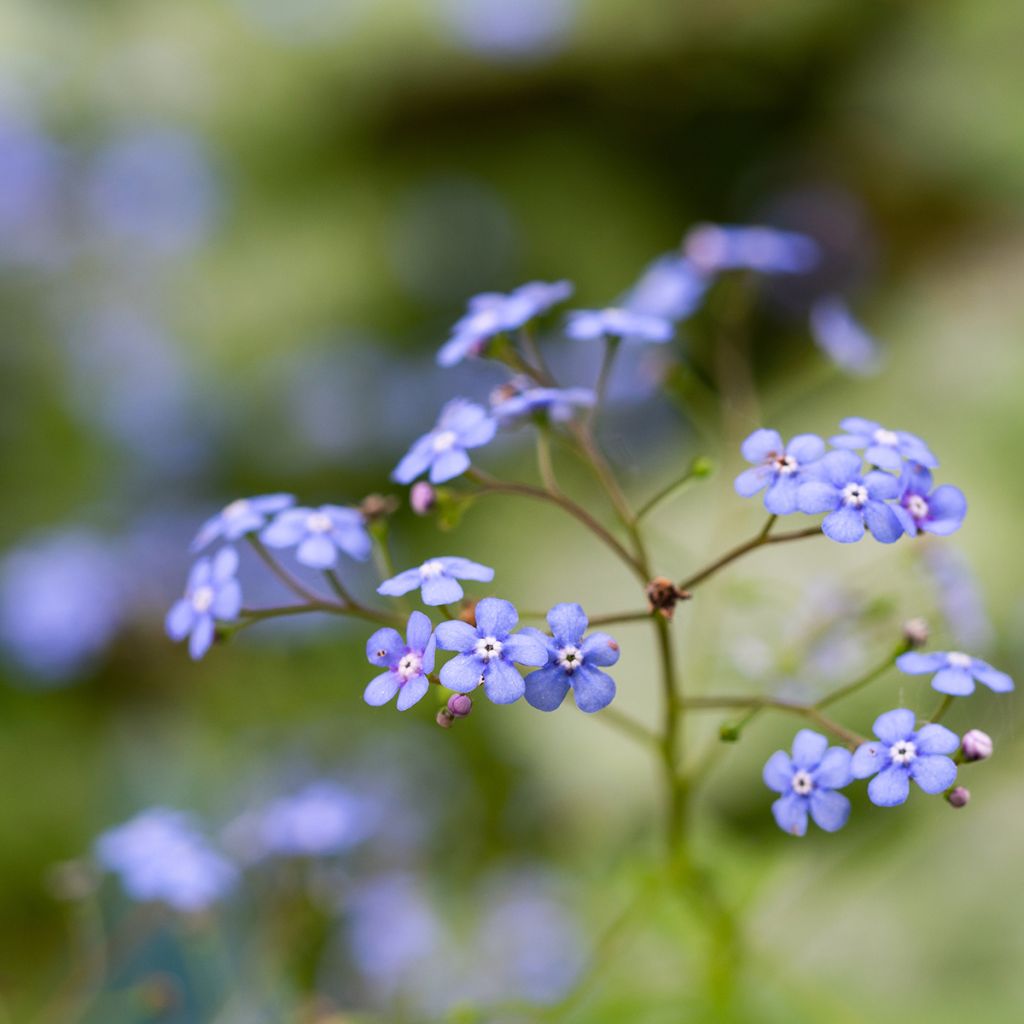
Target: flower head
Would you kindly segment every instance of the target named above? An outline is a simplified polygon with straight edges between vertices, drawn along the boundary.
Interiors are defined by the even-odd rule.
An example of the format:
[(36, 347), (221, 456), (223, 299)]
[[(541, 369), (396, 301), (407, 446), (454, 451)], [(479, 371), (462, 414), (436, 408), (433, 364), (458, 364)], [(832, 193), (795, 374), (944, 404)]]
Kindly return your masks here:
[(595, 401), (595, 394), (591, 389), (579, 387), (565, 388), (535, 387), (529, 381), (517, 377), (491, 394), (491, 407), (493, 413), (502, 424), (509, 424), (533, 415), (543, 415), (555, 422), (565, 422), (572, 418), (577, 408), (592, 407)]
[(308, 784), (296, 793), (273, 800), (259, 814), (259, 845), (264, 853), (285, 856), (329, 856), (346, 850), (360, 842), (369, 835), (374, 823), (372, 811), (368, 803), (333, 781), (321, 779)]
[(271, 516), (294, 504), (294, 496), (281, 493), (238, 499), (232, 502), (206, 521), (199, 530), (190, 547), (191, 552), (198, 552), (217, 540), (235, 541), (248, 534), (260, 530)]
[(430, 481), (436, 485), (459, 476), (469, 468), (470, 460), (466, 450), (486, 445), (493, 439), (497, 429), (497, 423), (482, 406), (463, 399), (454, 399), (445, 405), (434, 429), (416, 441), (392, 473), (392, 479), (399, 483), (408, 484), (429, 470)]
[(986, 662), (959, 651), (945, 652), (906, 652), (896, 659), (897, 667), (906, 674), (934, 674), (930, 686), (939, 692), (954, 696), (967, 696), (974, 692), (976, 680), (995, 692), (1000, 693), (1010, 692), (1015, 688), (1011, 676), (995, 669)]
[(372, 546), (363, 515), (358, 509), (333, 505), (324, 505), (317, 508), (301, 507), (285, 509), (260, 533), (260, 540), (269, 547), (277, 549), (296, 547), (296, 560), (313, 569), (327, 569), (336, 564), (339, 551), (356, 560), (365, 561), (370, 555)]
[(672, 338), (674, 330), (670, 321), (662, 317), (639, 313), (626, 309), (612, 307), (600, 310), (581, 310), (570, 313), (565, 332), (568, 337), (575, 340), (595, 340), (605, 337), (612, 337), (620, 339), (664, 343)]
[(399, 710), (407, 710), (421, 699), (429, 689), (428, 675), (433, 670), (436, 646), (436, 640), (430, 619), (421, 611), (413, 611), (408, 619), (406, 640), (393, 628), (382, 628), (371, 635), (366, 644), (367, 657), (370, 663), (388, 669), (368, 683), (364, 693), (364, 701), (373, 706), (380, 706), (388, 702), (398, 694), (397, 706)]
[(242, 599), (240, 586), (235, 576), (238, 566), (238, 554), (232, 547), (223, 547), (212, 559), (204, 557), (197, 560), (189, 575), (185, 595), (173, 605), (166, 616), (165, 629), (170, 638), (177, 642), (189, 636), (189, 654), (197, 661), (209, 650), (214, 638), (216, 620), (229, 621), (238, 617)]
[(674, 253), (669, 253), (658, 258), (648, 266), (622, 302), (623, 307), (631, 312), (660, 318), (676, 322), (687, 318), (697, 309), (712, 279), (690, 261)]
[(772, 805), (773, 814), (779, 827), (790, 834), (802, 836), (806, 833), (808, 814), (820, 828), (833, 833), (844, 826), (850, 814), (850, 802), (845, 796), (835, 791), (848, 785), (853, 779), (850, 752), (840, 747), (829, 747), (825, 737), (811, 730), (805, 729), (799, 731), (794, 739), (791, 756), (781, 750), (774, 753), (764, 765), (763, 778), (768, 788), (782, 795)]
[(932, 468), (937, 466), (938, 462), (923, 440), (915, 435), (902, 431), (895, 431), (882, 427), (879, 423), (857, 417), (850, 417), (841, 421), (840, 426), (845, 433), (831, 438), (830, 443), (837, 448), (863, 452), (866, 461), (873, 466), (892, 472), (901, 472), (904, 460)]
[(683, 240), (683, 254), (700, 270), (706, 273), (745, 269), (767, 274), (805, 274), (816, 267), (820, 257), (820, 248), (814, 240), (804, 235), (763, 226), (735, 226), (704, 224), (691, 229)]
[(905, 802), (909, 794), (909, 783), (912, 778), (925, 793), (936, 794), (948, 789), (956, 778), (957, 768), (948, 755), (954, 753), (960, 745), (960, 739), (947, 728), (933, 722), (915, 731), (915, 714), (907, 709), (896, 709), (883, 714), (876, 719), (872, 729), (878, 739), (862, 744), (853, 755), (852, 766), (854, 777), (860, 779), (874, 776), (868, 786), (868, 797), (878, 806), (895, 806)]
[(967, 506), (965, 495), (953, 485), (941, 485), (932, 492), (932, 474), (928, 469), (915, 463), (907, 463), (901, 476), (901, 494), (894, 510), (908, 536), (916, 536), (919, 531), (940, 535), (948, 535), (958, 530), (966, 514)]
[(806, 514), (828, 513), (822, 523), (822, 530), (830, 539), (842, 543), (851, 543), (861, 540), (867, 528), (875, 539), (883, 543), (893, 543), (903, 534), (903, 528), (892, 507), (884, 502), (899, 495), (899, 480), (887, 473), (874, 471), (861, 475), (861, 459), (849, 451), (832, 451), (821, 459), (815, 473), (820, 479), (802, 483), (797, 492), (797, 507)]
[(477, 604), (475, 612), (476, 626), (457, 620), (441, 623), (436, 631), (438, 647), (460, 653), (441, 668), (440, 677), (442, 684), (458, 692), (470, 692), (482, 684), (490, 701), (501, 704), (512, 703), (524, 694), (525, 685), (522, 677), (514, 667), (515, 663), (536, 667), (546, 664), (548, 657), (544, 642), (524, 632), (512, 633), (518, 621), (518, 613), (510, 602), (495, 598), (484, 598)]
[(416, 568), (407, 570), (383, 582), (377, 589), (378, 594), (396, 597), (420, 588), (423, 602), (431, 606), (450, 604), (461, 599), (464, 593), (458, 579), (488, 582), (494, 578), (494, 570), (465, 558), (448, 556), (442, 556), (429, 559)]
[(735, 489), (742, 497), (750, 497), (767, 487), (764, 502), (765, 508), (774, 515), (790, 514), (797, 510), (797, 495), (799, 487), (807, 478), (805, 470), (808, 465), (818, 462), (825, 453), (825, 442), (813, 434), (798, 434), (786, 445), (777, 431), (759, 428), (743, 442), (741, 450), (744, 457), (754, 468), (746, 470), (735, 479)]
[(855, 319), (844, 301), (836, 296), (829, 296), (817, 301), (811, 309), (810, 318), (811, 333), (816, 344), (838, 368), (852, 374), (869, 375), (878, 371), (880, 360), (878, 344)]
[(526, 701), (538, 710), (553, 711), (558, 708), (571, 688), (578, 708), (589, 713), (601, 710), (611, 702), (616, 692), (615, 682), (600, 668), (613, 665), (619, 660), (620, 646), (606, 633), (594, 633), (584, 639), (589, 620), (579, 604), (565, 603), (554, 606), (546, 616), (552, 635), (547, 636), (534, 629), (522, 630), (542, 642), (547, 650), (547, 663), (536, 671), (529, 673), (525, 681)]
[(967, 762), (975, 762), (987, 759), (993, 754), (994, 744), (991, 736), (981, 730), (971, 729), (962, 737), (961, 746), (964, 758)]

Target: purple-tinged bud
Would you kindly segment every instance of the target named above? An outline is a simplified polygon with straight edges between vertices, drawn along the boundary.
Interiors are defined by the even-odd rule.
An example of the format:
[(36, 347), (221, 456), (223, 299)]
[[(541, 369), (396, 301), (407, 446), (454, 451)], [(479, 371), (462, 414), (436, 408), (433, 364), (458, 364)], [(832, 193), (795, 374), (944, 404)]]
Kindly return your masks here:
[(456, 717), (446, 708), (443, 708), (437, 712), (436, 721), (440, 727), (447, 729), (451, 728)]
[(917, 617), (909, 620), (904, 623), (902, 629), (904, 639), (911, 648), (923, 647), (927, 642), (929, 638), (929, 628), (927, 622), (922, 618)]
[(447, 704), (447, 710), (455, 718), (463, 718), (469, 715), (472, 710), (473, 704), (472, 700), (469, 695), (461, 693), (456, 693), (449, 697)]
[(417, 481), (411, 488), (409, 498), (411, 507), (414, 513), (421, 516), (428, 515), (433, 509), (436, 503), (436, 493), (433, 487), (426, 481)]
[(984, 760), (992, 755), (994, 747), (991, 737), (986, 733), (977, 729), (973, 729), (965, 733), (961, 742), (961, 746), (965, 762), (972, 762)]
[(950, 791), (947, 797), (949, 804), (955, 808), (961, 808), (967, 805), (970, 800), (970, 794), (969, 790), (962, 786), (957, 786)]

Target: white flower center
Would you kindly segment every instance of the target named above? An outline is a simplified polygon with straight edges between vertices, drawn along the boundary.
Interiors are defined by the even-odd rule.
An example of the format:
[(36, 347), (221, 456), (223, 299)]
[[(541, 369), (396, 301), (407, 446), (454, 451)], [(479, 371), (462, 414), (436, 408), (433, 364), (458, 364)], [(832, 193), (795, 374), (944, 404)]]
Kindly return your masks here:
[(876, 444), (889, 447), (895, 447), (899, 442), (899, 437), (895, 432), (884, 429), (877, 429), (873, 435), (873, 440)]
[(330, 517), (326, 514), (322, 512), (313, 512), (307, 518), (306, 523), (306, 527), (309, 532), (319, 534), (325, 534), (330, 532), (333, 528), (333, 523)]
[(227, 520), (237, 520), (250, 512), (250, 502), (246, 499), (237, 499), (224, 508), (223, 515)]
[(799, 463), (793, 456), (786, 454), (773, 455), (771, 461), (771, 465), (778, 474), (785, 476), (789, 476), (795, 474), (799, 468)]
[(911, 516), (917, 520), (925, 519), (928, 515), (929, 511), (929, 507), (925, 498), (919, 495), (910, 495), (906, 502), (906, 507)]
[(891, 760), (894, 764), (905, 765), (913, 761), (917, 755), (916, 745), (912, 741), (906, 740), (901, 740), (891, 746), (889, 750), (889, 755)]
[(801, 796), (808, 795), (814, 787), (813, 779), (809, 772), (803, 770), (799, 770), (793, 774), (791, 785), (794, 792)]
[(842, 500), (845, 506), (859, 509), (865, 505), (868, 499), (868, 489), (861, 484), (855, 483), (849, 483), (842, 489)]
[(557, 652), (557, 662), (568, 674), (572, 674), (578, 668), (583, 664), (583, 658), (580, 651), (576, 646), (568, 645)]
[(215, 597), (215, 593), (212, 587), (205, 585), (196, 589), (192, 596), (192, 604), (193, 608), (196, 612), (201, 614), (207, 612), (213, 604)]
[(504, 645), (493, 636), (489, 636), (478, 639), (475, 646), (475, 652), (476, 656), (487, 662), (499, 657)]
[(951, 667), (959, 669), (966, 669), (970, 668), (973, 660), (970, 655), (958, 651), (948, 652), (947, 659), (948, 663)]
[(395, 670), (405, 683), (411, 679), (421, 674), (422, 670), (422, 657), (415, 652), (409, 651), (400, 660)]
[(451, 449), (458, 439), (457, 435), (454, 431), (446, 430), (435, 435), (432, 443), (432, 447), (435, 453), (442, 453)]
[(444, 566), (441, 560), (430, 560), (422, 564), (419, 571), (422, 578), (427, 579), (432, 579), (441, 576), (444, 572)]

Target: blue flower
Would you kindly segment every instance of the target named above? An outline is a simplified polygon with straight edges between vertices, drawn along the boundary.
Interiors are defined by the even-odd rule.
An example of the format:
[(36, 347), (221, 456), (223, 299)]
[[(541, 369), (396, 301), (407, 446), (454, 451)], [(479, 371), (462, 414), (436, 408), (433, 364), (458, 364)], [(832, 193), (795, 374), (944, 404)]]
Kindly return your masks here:
[(808, 813), (820, 828), (833, 833), (846, 824), (850, 811), (850, 801), (836, 790), (845, 787), (853, 780), (850, 752), (840, 747), (829, 747), (826, 737), (804, 728), (794, 738), (791, 757), (781, 750), (774, 753), (764, 765), (763, 778), (768, 788), (783, 795), (772, 804), (773, 815), (780, 828), (790, 834), (802, 836), (806, 833)]
[(609, 337), (636, 341), (667, 342), (672, 338), (674, 331), (672, 323), (663, 317), (653, 316), (619, 308), (612, 307), (600, 310), (580, 310), (570, 313), (565, 330), (567, 337), (576, 340), (594, 340)]
[(377, 592), (382, 595), (396, 597), (421, 588), (422, 601), (429, 606), (436, 606), (453, 603), (463, 597), (463, 589), (457, 581), (461, 579), (488, 582), (494, 578), (494, 570), (465, 558), (448, 556), (442, 556), (427, 560), (417, 568), (407, 570), (385, 581), (378, 587)]
[(264, 853), (282, 856), (329, 856), (348, 849), (365, 839), (371, 832), (375, 823), (372, 805), (331, 780), (318, 780), (307, 785), (297, 793), (273, 800), (260, 813), (258, 826), (260, 847)]
[(524, 694), (525, 685), (522, 677), (514, 667), (515, 663), (536, 667), (544, 666), (549, 658), (544, 643), (524, 632), (512, 633), (518, 621), (518, 613), (510, 602), (494, 598), (484, 598), (477, 604), (475, 612), (476, 627), (456, 620), (440, 623), (436, 632), (438, 647), (460, 653), (441, 668), (440, 683), (457, 692), (470, 692), (482, 684), (490, 701), (501, 704), (513, 703)]
[(143, 812), (127, 822), (102, 834), (96, 841), (94, 851), (100, 865), (118, 875), (128, 897), (139, 902), (161, 902), (181, 912), (200, 912), (227, 895), (237, 882), (238, 873), (235, 867), (209, 845), (188, 815), (157, 806)]
[(861, 459), (850, 451), (832, 451), (819, 461), (821, 479), (803, 483), (797, 493), (797, 507), (806, 514), (828, 513), (822, 523), (822, 530), (830, 539), (842, 543), (854, 543), (864, 536), (866, 526), (878, 542), (893, 543), (903, 534), (903, 528), (892, 508), (884, 502), (898, 496), (900, 485), (898, 479), (886, 473), (872, 472), (861, 475)]
[(235, 576), (238, 566), (238, 554), (232, 547), (224, 547), (212, 558), (199, 558), (189, 574), (185, 596), (173, 605), (166, 616), (165, 629), (171, 639), (177, 642), (189, 635), (189, 654), (197, 661), (208, 651), (215, 637), (215, 620), (228, 621), (236, 619), (240, 611), (242, 598), (240, 586)]
[(668, 253), (658, 258), (648, 266), (622, 302), (622, 306), (631, 312), (678, 322), (690, 316), (699, 307), (712, 279), (701, 271), (691, 262), (675, 253)]
[(755, 467), (740, 474), (735, 481), (735, 489), (742, 497), (750, 497), (767, 487), (763, 506), (774, 515), (785, 515), (797, 511), (797, 495), (799, 486), (806, 481), (805, 466), (819, 461), (825, 453), (825, 442), (813, 434), (797, 435), (785, 446), (777, 430), (758, 429), (743, 442), (741, 449), (744, 458)]
[(909, 709), (896, 709), (883, 714), (876, 719), (873, 730), (878, 740), (862, 744), (853, 755), (852, 768), (855, 778), (862, 779), (874, 776), (868, 786), (868, 796), (875, 805), (884, 807), (900, 805), (905, 802), (909, 794), (909, 783), (912, 778), (925, 793), (938, 794), (950, 787), (957, 776), (957, 767), (947, 755), (957, 751), (960, 739), (948, 729), (938, 724), (930, 723), (915, 731), (915, 714)]
[(534, 415), (543, 415), (555, 422), (565, 422), (572, 418), (577, 408), (592, 407), (595, 401), (595, 395), (592, 389), (579, 387), (567, 388), (532, 387), (528, 379), (516, 378), (494, 391), (491, 396), (491, 410), (499, 421), (505, 424)]
[(336, 563), (339, 551), (358, 561), (364, 561), (371, 555), (372, 543), (366, 530), (364, 517), (358, 509), (327, 504), (315, 509), (306, 507), (289, 508), (279, 514), (260, 534), (261, 541), (269, 547), (277, 549), (296, 547), (296, 561), (313, 569), (328, 569)]
[(932, 468), (939, 464), (921, 438), (906, 432), (886, 429), (876, 422), (856, 417), (841, 420), (840, 426), (847, 433), (830, 438), (830, 442), (835, 448), (863, 451), (866, 462), (881, 469), (897, 473), (902, 470), (904, 460)]
[(268, 517), (294, 504), (294, 496), (282, 493), (235, 500), (205, 522), (192, 542), (190, 548), (193, 553), (198, 552), (217, 540), (235, 541), (248, 534), (258, 531), (266, 524)]
[(455, 325), (451, 336), (437, 354), (437, 363), (446, 368), (456, 364), (465, 358), (482, 354), (488, 341), (499, 334), (521, 327), (556, 304), (565, 300), (572, 294), (573, 286), (567, 280), (552, 283), (532, 282), (521, 286), (510, 293), (483, 293), (470, 299), (467, 313)]
[(548, 637), (535, 629), (523, 629), (523, 633), (534, 637), (546, 647), (547, 663), (536, 671), (528, 674), (525, 681), (525, 695), (528, 703), (539, 710), (554, 711), (560, 706), (571, 687), (578, 709), (590, 713), (601, 710), (611, 702), (616, 692), (616, 684), (600, 667), (615, 665), (619, 658), (620, 647), (608, 634), (599, 632), (584, 639), (589, 620), (579, 604), (564, 603), (554, 606), (546, 616), (552, 635)]
[(1010, 676), (994, 668), (986, 662), (959, 651), (945, 652), (912, 652), (897, 657), (896, 663), (900, 670), (911, 675), (935, 673), (931, 682), (932, 688), (942, 693), (955, 696), (967, 696), (974, 692), (976, 680), (998, 694), (1014, 690), (1014, 683)]
[(470, 467), (470, 459), (465, 450), (485, 445), (493, 439), (497, 429), (497, 421), (481, 406), (464, 399), (454, 399), (445, 405), (434, 429), (415, 442), (392, 473), (392, 479), (399, 483), (408, 484), (429, 470), (430, 481), (436, 484), (445, 482), (459, 476)]
[(898, 504), (894, 506), (894, 510), (907, 534), (915, 537), (919, 531), (940, 535), (948, 535), (958, 530), (966, 514), (967, 503), (962, 491), (951, 485), (942, 485), (932, 491), (932, 474), (928, 469), (915, 463), (909, 463), (904, 468), (901, 478), (901, 492)]
[(810, 318), (811, 333), (816, 344), (838, 368), (853, 374), (869, 375), (878, 371), (880, 360), (878, 344), (855, 319), (843, 300), (835, 296), (828, 296), (817, 301), (811, 309)]
[(691, 229), (683, 240), (683, 254), (701, 271), (708, 274), (740, 269), (751, 270), (766, 274), (800, 274), (809, 272), (817, 266), (820, 258), (820, 248), (814, 240), (804, 235), (763, 226), (735, 226), (704, 224)]
[(407, 710), (421, 699), (429, 689), (428, 675), (434, 668), (436, 641), (430, 619), (423, 612), (413, 611), (408, 619), (406, 640), (393, 628), (382, 628), (371, 635), (366, 644), (367, 657), (371, 664), (387, 668), (387, 671), (376, 677), (368, 684), (364, 692), (364, 701), (373, 706), (381, 706), (398, 695), (397, 707), (401, 711)]

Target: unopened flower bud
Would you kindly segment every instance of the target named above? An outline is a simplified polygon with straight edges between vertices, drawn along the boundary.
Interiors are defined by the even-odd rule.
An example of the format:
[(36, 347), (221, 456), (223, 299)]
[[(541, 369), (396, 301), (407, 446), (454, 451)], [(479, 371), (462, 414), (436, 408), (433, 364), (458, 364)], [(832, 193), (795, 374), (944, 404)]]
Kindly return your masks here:
[(993, 741), (987, 733), (977, 729), (973, 729), (965, 733), (962, 739), (961, 744), (964, 760), (970, 762), (985, 760), (993, 754)]
[(456, 693), (449, 697), (447, 704), (447, 711), (455, 718), (463, 718), (469, 715), (472, 710), (473, 704), (472, 700), (469, 695), (461, 693)]
[(695, 478), (702, 479), (711, 475), (714, 471), (715, 466), (713, 461), (708, 456), (699, 456), (694, 458), (690, 466), (690, 474)]
[(967, 805), (970, 799), (970, 793), (968, 789), (962, 786), (957, 786), (950, 791), (947, 797), (949, 804), (955, 808), (961, 808)]
[(666, 619), (672, 619), (677, 601), (691, 598), (689, 592), (681, 590), (669, 579), (660, 576), (655, 578), (647, 585), (646, 592), (650, 611), (659, 613)]
[(918, 617), (909, 620), (904, 623), (902, 628), (904, 638), (910, 647), (919, 647), (923, 646), (927, 643), (929, 636), (929, 628), (927, 622), (922, 618)]
[(436, 493), (433, 487), (426, 481), (417, 481), (411, 488), (409, 497), (411, 509), (416, 515), (424, 516), (430, 513), (436, 504)]
[(439, 726), (446, 729), (451, 728), (456, 717), (446, 707), (439, 710), (436, 717), (436, 721)]
[(394, 513), (398, 507), (398, 499), (390, 495), (371, 494), (365, 497), (359, 507), (364, 519), (369, 523), (383, 519)]

